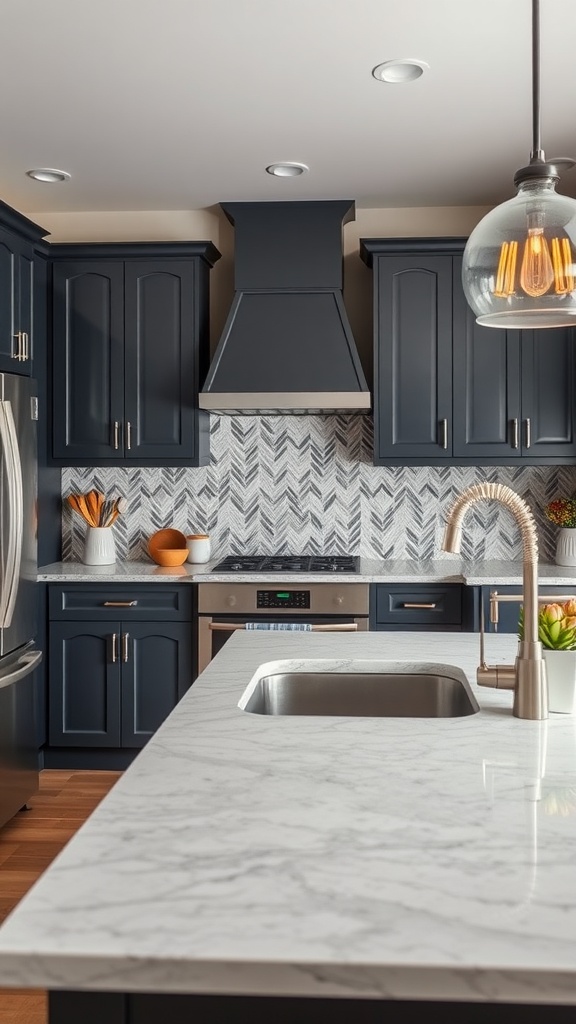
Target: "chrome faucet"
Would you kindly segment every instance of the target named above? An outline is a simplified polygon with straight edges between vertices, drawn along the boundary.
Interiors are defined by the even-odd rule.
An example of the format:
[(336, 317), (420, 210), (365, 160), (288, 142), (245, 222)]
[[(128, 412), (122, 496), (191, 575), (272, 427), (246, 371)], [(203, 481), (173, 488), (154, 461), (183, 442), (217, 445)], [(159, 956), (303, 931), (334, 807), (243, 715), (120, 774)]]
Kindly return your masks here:
[(504, 665), (487, 666), (482, 662), (477, 671), (477, 681), (480, 686), (514, 689), (513, 714), (520, 719), (541, 720), (548, 718), (548, 695), (545, 663), (542, 656), (542, 646), (538, 639), (538, 546), (536, 525), (530, 509), (524, 500), (510, 488), (502, 484), (484, 483), (469, 487), (457, 498), (449, 513), (442, 545), (444, 550), (456, 553), (460, 551), (462, 535), (462, 524), (465, 514), (472, 505), (481, 500), (497, 500), (513, 514), (521, 532), (523, 547), (523, 580), (524, 638), (519, 642), (518, 651), (514, 666)]

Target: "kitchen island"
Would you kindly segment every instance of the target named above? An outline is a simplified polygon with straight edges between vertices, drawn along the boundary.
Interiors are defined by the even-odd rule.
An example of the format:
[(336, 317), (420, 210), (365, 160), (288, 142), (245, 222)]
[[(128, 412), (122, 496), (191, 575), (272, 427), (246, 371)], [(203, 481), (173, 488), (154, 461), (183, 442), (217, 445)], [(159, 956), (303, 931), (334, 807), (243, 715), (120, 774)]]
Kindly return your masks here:
[[(330, 635), (242, 633), (235, 636), (211, 663), (108, 796), (0, 930), (0, 985), (51, 988), (52, 1023), (144, 1024), (198, 1022), (331, 1021), (421, 1021), (432, 1005), (444, 1021), (565, 1021), (576, 1006), (576, 719), (554, 714), (544, 723), (516, 720), (511, 713), (512, 694), (475, 687), (478, 638), (472, 634), (378, 633)], [(330, 659), (332, 671), (344, 670), (357, 660), (447, 663), (464, 669), (482, 710), (468, 717), (435, 719), (289, 717), (248, 714), (237, 707), (244, 690), (262, 664), (279, 662), (300, 670), (312, 659)], [(510, 661), (516, 652), (513, 636), (489, 637), (488, 660)]]

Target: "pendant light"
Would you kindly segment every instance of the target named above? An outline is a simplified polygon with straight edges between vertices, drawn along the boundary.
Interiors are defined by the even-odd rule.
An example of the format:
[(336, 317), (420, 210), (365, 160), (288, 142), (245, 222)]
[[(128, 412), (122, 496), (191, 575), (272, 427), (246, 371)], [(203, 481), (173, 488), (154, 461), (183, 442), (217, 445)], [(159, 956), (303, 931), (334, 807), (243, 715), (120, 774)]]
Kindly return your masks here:
[(480, 324), (498, 328), (544, 328), (576, 325), (576, 200), (558, 195), (554, 189), (562, 167), (573, 167), (576, 161), (562, 157), (546, 161), (540, 138), (540, 57), (539, 0), (532, 0), (532, 70), (533, 142), (529, 164), (516, 172), (514, 180), (518, 195), (494, 209), (481, 220), (470, 236), (464, 251), (462, 277), (465, 295)]

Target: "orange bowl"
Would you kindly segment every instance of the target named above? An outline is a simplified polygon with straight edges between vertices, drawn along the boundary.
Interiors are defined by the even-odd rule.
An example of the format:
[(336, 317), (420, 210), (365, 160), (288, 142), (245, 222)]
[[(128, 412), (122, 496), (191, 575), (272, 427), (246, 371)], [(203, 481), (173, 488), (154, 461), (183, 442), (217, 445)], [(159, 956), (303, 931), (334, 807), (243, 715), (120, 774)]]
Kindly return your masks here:
[[(173, 529), (165, 529), (156, 532), (150, 538), (148, 542), (148, 551), (151, 557), (156, 561), (156, 552), (160, 549), (164, 550), (171, 549), (179, 549), (180, 551), (186, 548), (186, 538), (184, 534), (177, 530)], [(171, 564), (182, 564), (180, 563), (168, 563)]]
[(159, 548), (154, 551), (152, 557), (159, 565), (166, 566), (179, 566), (183, 564), (188, 555), (188, 548), (182, 549), (173, 548), (163, 549)]

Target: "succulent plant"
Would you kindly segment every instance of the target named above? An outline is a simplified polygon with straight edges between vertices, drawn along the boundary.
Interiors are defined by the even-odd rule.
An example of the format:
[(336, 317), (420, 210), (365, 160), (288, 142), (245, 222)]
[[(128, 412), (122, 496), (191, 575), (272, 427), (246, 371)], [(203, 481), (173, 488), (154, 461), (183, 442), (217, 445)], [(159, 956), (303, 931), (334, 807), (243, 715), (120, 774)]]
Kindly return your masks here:
[[(544, 648), (551, 650), (569, 651), (576, 650), (576, 600), (563, 603), (546, 604), (540, 607), (538, 621), (538, 637)], [(523, 609), (521, 609), (519, 623), (519, 640), (524, 639), (524, 622)]]

